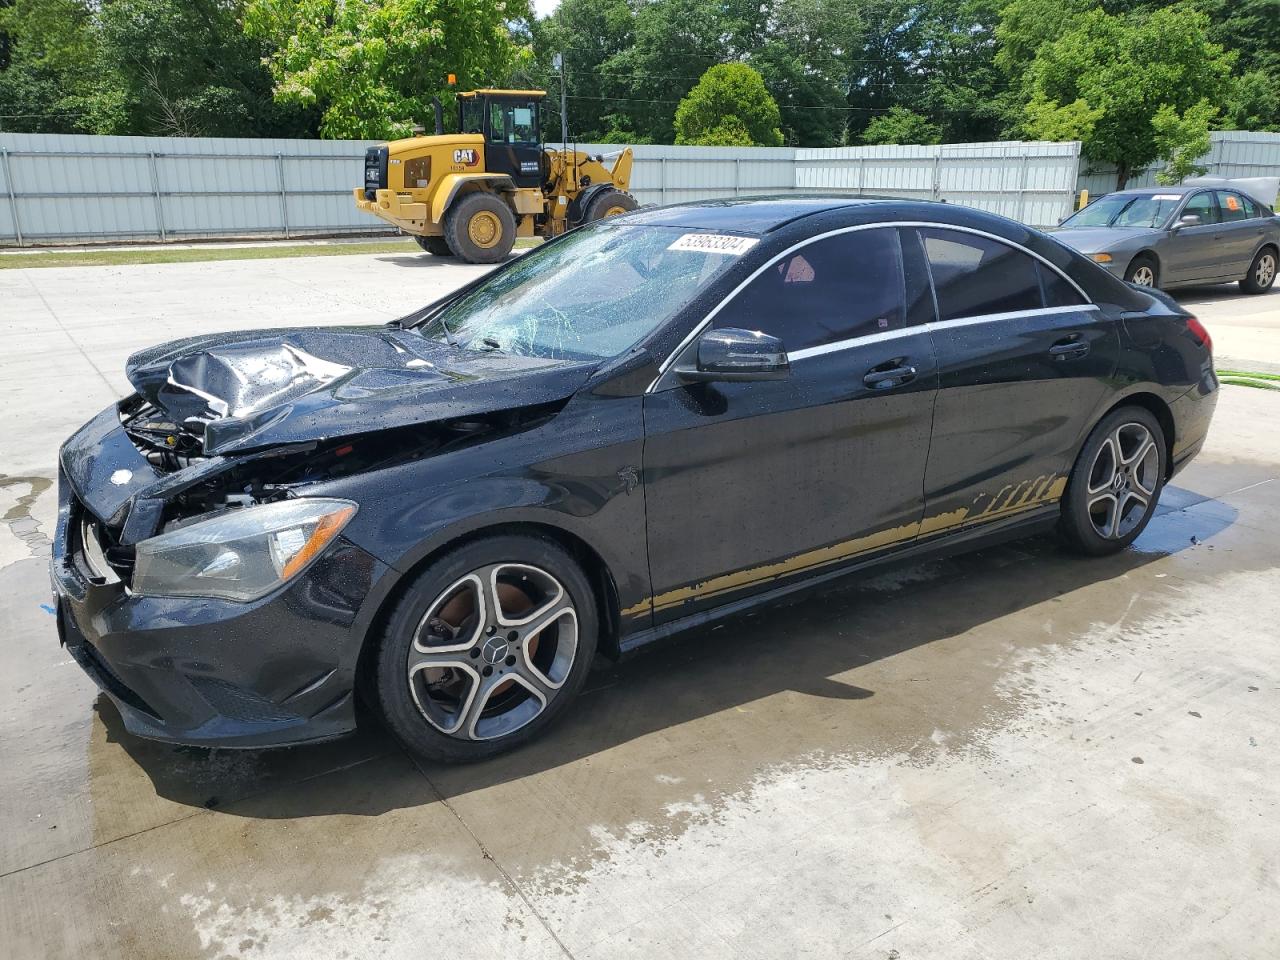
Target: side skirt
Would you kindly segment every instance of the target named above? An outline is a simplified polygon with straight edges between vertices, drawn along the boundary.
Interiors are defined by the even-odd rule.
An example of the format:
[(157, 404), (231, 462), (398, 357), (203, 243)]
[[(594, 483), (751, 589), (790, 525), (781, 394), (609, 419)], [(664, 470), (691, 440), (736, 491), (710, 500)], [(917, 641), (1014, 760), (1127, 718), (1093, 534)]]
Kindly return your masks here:
[(752, 595), (649, 628), (624, 637), (619, 644), (619, 654), (624, 657), (651, 643), (666, 639), (676, 634), (717, 621), (772, 602), (784, 597), (809, 591), (855, 573), (874, 568), (880, 569), (967, 552), (1005, 542), (1021, 539), (1052, 529), (1060, 518), (1060, 503), (1054, 502), (1032, 512), (956, 532), (945, 533), (854, 561), (846, 565), (787, 582)]

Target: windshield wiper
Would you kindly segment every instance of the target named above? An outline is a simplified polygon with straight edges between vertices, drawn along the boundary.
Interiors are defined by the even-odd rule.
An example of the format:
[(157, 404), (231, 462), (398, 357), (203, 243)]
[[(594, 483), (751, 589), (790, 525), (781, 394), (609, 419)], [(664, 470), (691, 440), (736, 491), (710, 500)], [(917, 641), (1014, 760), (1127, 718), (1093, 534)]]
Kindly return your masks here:
[(435, 318), (444, 333), (447, 344), (452, 347), (456, 347), (457, 345), (446, 322), (443, 318), (443, 310), (441, 314)]

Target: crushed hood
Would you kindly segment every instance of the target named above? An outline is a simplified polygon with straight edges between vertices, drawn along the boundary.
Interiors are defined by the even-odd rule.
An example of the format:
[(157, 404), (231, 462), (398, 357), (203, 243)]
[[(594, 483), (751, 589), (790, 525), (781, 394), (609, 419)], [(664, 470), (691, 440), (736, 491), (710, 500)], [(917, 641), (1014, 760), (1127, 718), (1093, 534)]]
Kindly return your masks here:
[(211, 456), (282, 444), (313, 441), (547, 403), (567, 398), (585, 382), (594, 364), (520, 357), (500, 352), (469, 351), (428, 340), (411, 330), (374, 326), (267, 330), (189, 338), (144, 350), (130, 357), (125, 372), (137, 391), (176, 423), (203, 436), (203, 451)]

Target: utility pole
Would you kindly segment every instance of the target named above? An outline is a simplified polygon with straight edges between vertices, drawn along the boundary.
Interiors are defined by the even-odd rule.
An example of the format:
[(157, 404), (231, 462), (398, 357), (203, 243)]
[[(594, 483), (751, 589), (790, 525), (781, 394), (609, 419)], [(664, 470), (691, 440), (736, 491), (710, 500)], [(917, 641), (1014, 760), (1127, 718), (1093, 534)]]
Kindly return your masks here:
[(559, 72), (560, 80), (560, 104), (562, 139), (562, 144), (567, 144), (568, 140), (567, 121), (567, 109), (566, 86), (563, 57), (562, 53), (556, 53), (553, 59), (553, 66)]

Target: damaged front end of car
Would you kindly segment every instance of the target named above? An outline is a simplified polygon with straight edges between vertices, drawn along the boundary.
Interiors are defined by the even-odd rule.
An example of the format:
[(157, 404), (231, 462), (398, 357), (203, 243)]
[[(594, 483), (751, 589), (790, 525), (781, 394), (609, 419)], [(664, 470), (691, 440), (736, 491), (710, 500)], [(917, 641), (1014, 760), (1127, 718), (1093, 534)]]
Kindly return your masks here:
[(343, 328), (325, 331), (271, 331), (187, 340), (133, 356), (126, 370), (136, 392), (93, 418), (64, 444), (60, 454), (59, 515), (51, 568), (61, 636), (69, 651), (119, 707), (128, 730), (151, 738), (226, 746), (272, 745), (335, 736), (354, 728), (352, 691), (360, 644), (361, 611), (391, 567), (343, 535), (361, 504), (316, 488), (467, 447), (551, 418), (585, 376), (575, 365), (478, 354), (467, 356), (396, 328)]

